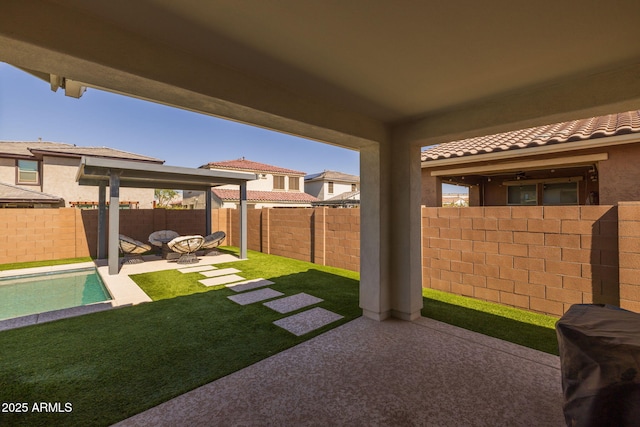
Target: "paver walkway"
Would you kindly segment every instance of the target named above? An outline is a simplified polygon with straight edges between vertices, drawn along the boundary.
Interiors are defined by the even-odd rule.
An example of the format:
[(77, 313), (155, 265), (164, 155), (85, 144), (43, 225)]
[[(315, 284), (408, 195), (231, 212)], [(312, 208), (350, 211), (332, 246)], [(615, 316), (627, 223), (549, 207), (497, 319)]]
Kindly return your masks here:
[[(206, 286), (214, 286), (223, 285), (237, 293), (227, 297), (232, 301), (240, 305), (246, 305), (268, 300), (272, 300), (264, 303), (265, 307), (269, 308), (283, 314), (293, 312), (312, 305), (318, 304), (324, 300), (305, 293), (299, 293), (295, 295), (289, 296), (268, 287), (275, 282), (262, 278), (247, 280), (236, 274), (242, 272), (234, 268), (218, 269), (214, 266), (204, 266), (189, 267), (178, 270), (184, 273), (197, 272), (209, 278), (198, 281)], [(276, 325), (298, 336), (305, 334), (342, 318), (342, 316), (322, 308), (317, 307), (272, 322)]]

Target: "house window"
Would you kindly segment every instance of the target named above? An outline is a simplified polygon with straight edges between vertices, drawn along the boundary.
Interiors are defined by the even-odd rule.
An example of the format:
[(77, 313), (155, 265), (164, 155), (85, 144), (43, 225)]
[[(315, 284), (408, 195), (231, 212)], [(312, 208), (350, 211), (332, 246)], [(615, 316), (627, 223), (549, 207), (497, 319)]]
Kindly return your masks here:
[(273, 189), (276, 190), (284, 190), (285, 188), (285, 176), (274, 176), (273, 179)]
[(299, 178), (297, 177), (289, 177), (289, 190), (299, 191), (300, 190), (299, 185)]
[(357, 187), (356, 184), (351, 184), (351, 191), (353, 192), (357, 191)]
[(17, 184), (39, 184), (39, 162), (30, 160), (17, 160)]
[(334, 190), (334, 182), (328, 182), (328, 192), (329, 194), (333, 194)]
[(577, 182), (568, 182), (566, 183), (549, 183), (543, 185), (543, 205), (578, 205), (578, 191)]
[(534, 185), (523, 185), (519, 186), (515, 185), (507, 187), (508, 196), (507, 205), (537, 205), (537, 185), (533, 184)]

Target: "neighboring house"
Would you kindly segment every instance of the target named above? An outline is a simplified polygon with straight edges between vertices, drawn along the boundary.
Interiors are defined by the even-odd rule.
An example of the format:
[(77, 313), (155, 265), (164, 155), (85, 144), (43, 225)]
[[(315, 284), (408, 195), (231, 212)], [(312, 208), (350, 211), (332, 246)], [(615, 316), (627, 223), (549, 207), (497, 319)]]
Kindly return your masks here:
[[(258, 175), (259, 179), (247, 182), (247, 204), (249, 208), (276, 207), (310, 207), (317, 199), (304, 192), (304, 177), (305, 173), (285, 168), (247, 160), (243, 157), (241, 159), (208, 163), (200, 168), (224, 171), (230, 170), (252, 172)], [(212, 208), (237, 208), (239, 203), (239, 187), (234, 185), (224, 185), (213, 188), (211, 192), (212, 198)], [(193, 209), (203, 209), (205, 205), (204, 193), (184, 190), (183, 195), (183, 204)]]
[(317, 206), (340, 207), (345, 208), (360, 207), (360, 191), (352, 191), (350, 192), (345, 192), (331, 198), (325, 200), (321, 200), (313, 203), (313, 206)]
[[(81, 156), (89, 156), (141, 161), (162, 164), (162, 160), (104, 147), (80, 147), (70, 144), (38, 141), (34, 142), (26, 142), (0, 141), (0, 194), (0, 208), (17, 207), (70, 207), (74, 206), (86, 208), (96, 207), (98, 200), (98, 188), (89, 186), (81, 186), (75, 181)], [(121, 207), (138, 208), (153, 208), (154, 193), (152, 189), (121, 188), (120, 193)]]
[(640, 110), (566, 122), (440, 144), (422, 151), (422, 204), (428, 206), (442, 206), (442, 182), (467, 186), (469, 190), (469, 206), (528, 205), (578, 205), (593, 204), (614, 205), (621, 201), (639, 201), (640, 195)]
[(468, 200), (470, 196), (466, 193), (446, 193), (442, 195), (442, 206), (447, 207), (447, 206), (452, 207), (460, 207), (469, 206)]
[(358, 176), (346, 174), (341, 172), (324, 170), (324, 172), (307, 175), (304, 179), (304, 191), (322, 201), (332, 199), (337, 200), (348, 199), (359, 200), (360, 181)]

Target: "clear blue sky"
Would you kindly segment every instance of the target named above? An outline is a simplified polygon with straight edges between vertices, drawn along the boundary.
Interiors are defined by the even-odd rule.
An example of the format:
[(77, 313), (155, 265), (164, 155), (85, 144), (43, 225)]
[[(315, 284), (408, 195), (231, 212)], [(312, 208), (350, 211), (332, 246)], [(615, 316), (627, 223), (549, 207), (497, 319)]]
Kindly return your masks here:
[(359, 156), (358, 152), (170, 107), (89, 88), (80, 99), (65, 96), (63, 88), (54, 93), (47, 83), (9, 65), (0, 62), (0, 140), (19, 141), (48, 141), (70, 143), (79, 146), (104, 146), (163, 159), (167, 165), (197, 167), (212, 161), (230, 160), (242, 157), (255, 161), (311, 173), (334, 170), (359, 176)]
[[(167, 165), (197, 167), (209, 162), (236, 159), (244, 156), (250, 160), (301, 171), (311, 174), (330, 169), (359, 176), (359, 156), (358, 152), (208, 116), (90, 88), (78, 99), (65, 96), (63, 88), (53, 93), (48, 83), (0, 61), (0, 140), (9, 141), (47, 141), (68, 143), (80, 146), (104, 146), (162, 159)], [(461, 190), (445, 185), (443, 192), (457, 192)]]

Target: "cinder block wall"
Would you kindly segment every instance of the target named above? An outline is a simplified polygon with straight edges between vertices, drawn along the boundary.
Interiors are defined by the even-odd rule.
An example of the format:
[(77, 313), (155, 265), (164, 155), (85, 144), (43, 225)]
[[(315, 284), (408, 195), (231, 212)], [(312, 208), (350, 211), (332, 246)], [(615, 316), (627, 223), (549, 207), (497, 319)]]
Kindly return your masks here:
[(422, 215), (423, 241), (423, 286), (548, 314), (560, 316), (574, 303), (607, 303), (619, 305), (618, 282), (618, 237), (617, 208), (612, 206), (563, 206), (559, 207), (481, 207), (459, 208), (423, 208)]
[(80, 257), (89, 255), (81, 216), (78, 210), (71, 208), (62, 208), (58, 209), (0, 209), (0, 263), (11, 263)]
[(620, 291), (620, 307), (640, 313), (640, 202), (621, 202), (618, 207), (619, 223), (619, 235)]
[(324, 213), (325, 231), (325, 255), (324, 264), (354, 271), (359, 271), (360, 267), (360, 209), (338, 209), (322, 208)]

